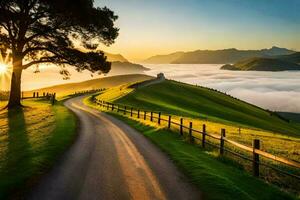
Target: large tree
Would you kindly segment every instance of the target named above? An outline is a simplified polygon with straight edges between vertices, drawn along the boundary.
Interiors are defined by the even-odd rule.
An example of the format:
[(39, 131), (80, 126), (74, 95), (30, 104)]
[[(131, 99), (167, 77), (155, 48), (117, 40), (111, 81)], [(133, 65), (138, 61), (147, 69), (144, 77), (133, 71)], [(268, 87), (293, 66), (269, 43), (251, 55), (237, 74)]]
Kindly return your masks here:
[(88, 70), (92, 72), (106, 73), (110, 71), (111, 63), (107, 62), (104, 53), (98, 50), (98, 45), (102, 43), (106, 45), (112, 44), (118, 35), (118, 30), (114, 24), (117, 17), (112, 11), (105, 7), (104, 8), (94, 7), (94, 0), (0, 0), (0, 50), (7, 52), (11, 54), (13, 68), (12, 72), (10, 96), (8, 106), (9, 108), (21, 106), (20, 100), (21, 92), (21, 79), (22, 71), (30, 67), (38, 67), (39, 64), (54, 64), (61, 67), (61, 74), (65, 76), (70, 76), (65, 67), (66, 65), (73, 66), (79, 71)]

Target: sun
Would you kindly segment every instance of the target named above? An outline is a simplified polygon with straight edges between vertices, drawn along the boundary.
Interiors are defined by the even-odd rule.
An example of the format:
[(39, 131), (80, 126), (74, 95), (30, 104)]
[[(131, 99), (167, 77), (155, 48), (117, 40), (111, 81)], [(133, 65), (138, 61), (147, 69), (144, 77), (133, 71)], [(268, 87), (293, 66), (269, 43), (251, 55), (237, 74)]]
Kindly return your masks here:
[(3, 74), (7, 72), (7, 68), (8, 69), (6, 64), (2, 63), (0, 63), (0, 74)]

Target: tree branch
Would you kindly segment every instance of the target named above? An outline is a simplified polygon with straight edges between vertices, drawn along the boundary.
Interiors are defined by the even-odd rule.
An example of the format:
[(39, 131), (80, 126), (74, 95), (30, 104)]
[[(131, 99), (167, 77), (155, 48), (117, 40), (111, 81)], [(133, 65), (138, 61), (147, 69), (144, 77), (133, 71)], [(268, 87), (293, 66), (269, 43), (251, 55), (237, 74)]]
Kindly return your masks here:
[(70, 63), (64, 60), (65, 61), (55, 61), (54, 63), (53, 58), (55, 57), (47, 57), (49, 58), (43, 57), (45, 58), (41, 58), (40, 60), (33, 61), (24, 65), (23, 64), (23, 68), (24, 70), (34, 65), (36, 65), (44, 63), (60, 64), (66, 64)]

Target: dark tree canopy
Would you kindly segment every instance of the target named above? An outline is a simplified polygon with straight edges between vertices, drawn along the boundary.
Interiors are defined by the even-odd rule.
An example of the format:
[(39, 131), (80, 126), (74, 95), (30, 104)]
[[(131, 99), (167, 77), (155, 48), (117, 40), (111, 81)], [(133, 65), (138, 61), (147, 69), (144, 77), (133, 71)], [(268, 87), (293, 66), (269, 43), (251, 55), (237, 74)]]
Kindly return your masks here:
[[(115, 27), (114, 23), (117, 17), (112, 11), (107, 8), (95, 8), (93, 0), (0, 0), (0, 49), (5, 52), (8, 50), (11, 54), (15, 76), (21, 70), (43, 63), (51, 63), (61, 66), (70, 65), (75, 67), (78, 71), (87, 70), (94, 72), (101, 72), (105, 73), (109, 72), (111, 64), (107, 62), (103, 52), (97, 50), (100, 43), (107, 45), (112, 44), (118, 35), (119, 30)], [(62, 70), (62, 74), (68, 76), (69, 74), (66, 70)], [(14, 83), (12, 80), (12, 91)]]

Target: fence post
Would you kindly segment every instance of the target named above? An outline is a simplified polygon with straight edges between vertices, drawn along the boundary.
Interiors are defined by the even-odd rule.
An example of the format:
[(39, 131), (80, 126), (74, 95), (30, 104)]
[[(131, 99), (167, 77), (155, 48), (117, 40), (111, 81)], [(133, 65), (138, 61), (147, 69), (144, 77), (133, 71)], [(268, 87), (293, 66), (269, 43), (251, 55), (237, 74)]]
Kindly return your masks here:
[(171, 126), (171, 116), (169, 116), (168, 121), (168, 127), (170, 130)]
[(194, 141), (194, 139), (192, 135), (192, 122), (190, 122), (189, 129), (189, 135), (190, 143), (193, 143)]
[(107, 103), (107, 110), (109, 110), (109, 103)]
[(56, 104), (55, 103), (56, 93), (52, 94), (52, 105)]
[(35, 98), (35, 92), (33, 92), (33, 98)]
[(153, 112), (151, 111), (150, 121), (153, 121)]
[(205, 144), (206, 130), (206, 126), (207, 125), (203, 124), (202, 131), (202, 147), (205, 148)]
[(221, 129), (221, 133), (220, 146), (220, 155), (223, 155), (224, 153), (224, 137), (226, 137), (225, 129)]
[(180, 121), (180, 135), (183, 135), (183, 118), (181, 118)]
[(255, 153), (255, 149), (260, 149), (260, 140), (256, 139), (254, 139), (253, 142), (253, 174), (255, 177), (259, 177), (259, 154)]
[(140, 110), (138, 110), (138, 113), (137, 118), (141, 117), (140, 116)]
[(114, 104), (112, 104), (112, 111), (114, 111)]
[(120, 109), (119, 110), (119, 106), (118, 104), (117, 111), (118, 113)]
[(159, 112), (158, 115), (158, 124), (161, 124), (161, 112)]
[(146, 120), (146, 111), (144, 111), (144, 120)]
[(132, 118), (133, 114), (133, 108), (131, 106), (131, 111), (130, 115)]
[(38, 99), (39, 97), (39, 92), (35, 93), (38, 95), (36, 95)]
[(126, 115), (126, 112), (127, 108), (128, 107), (124, 106), (124, 115)]

